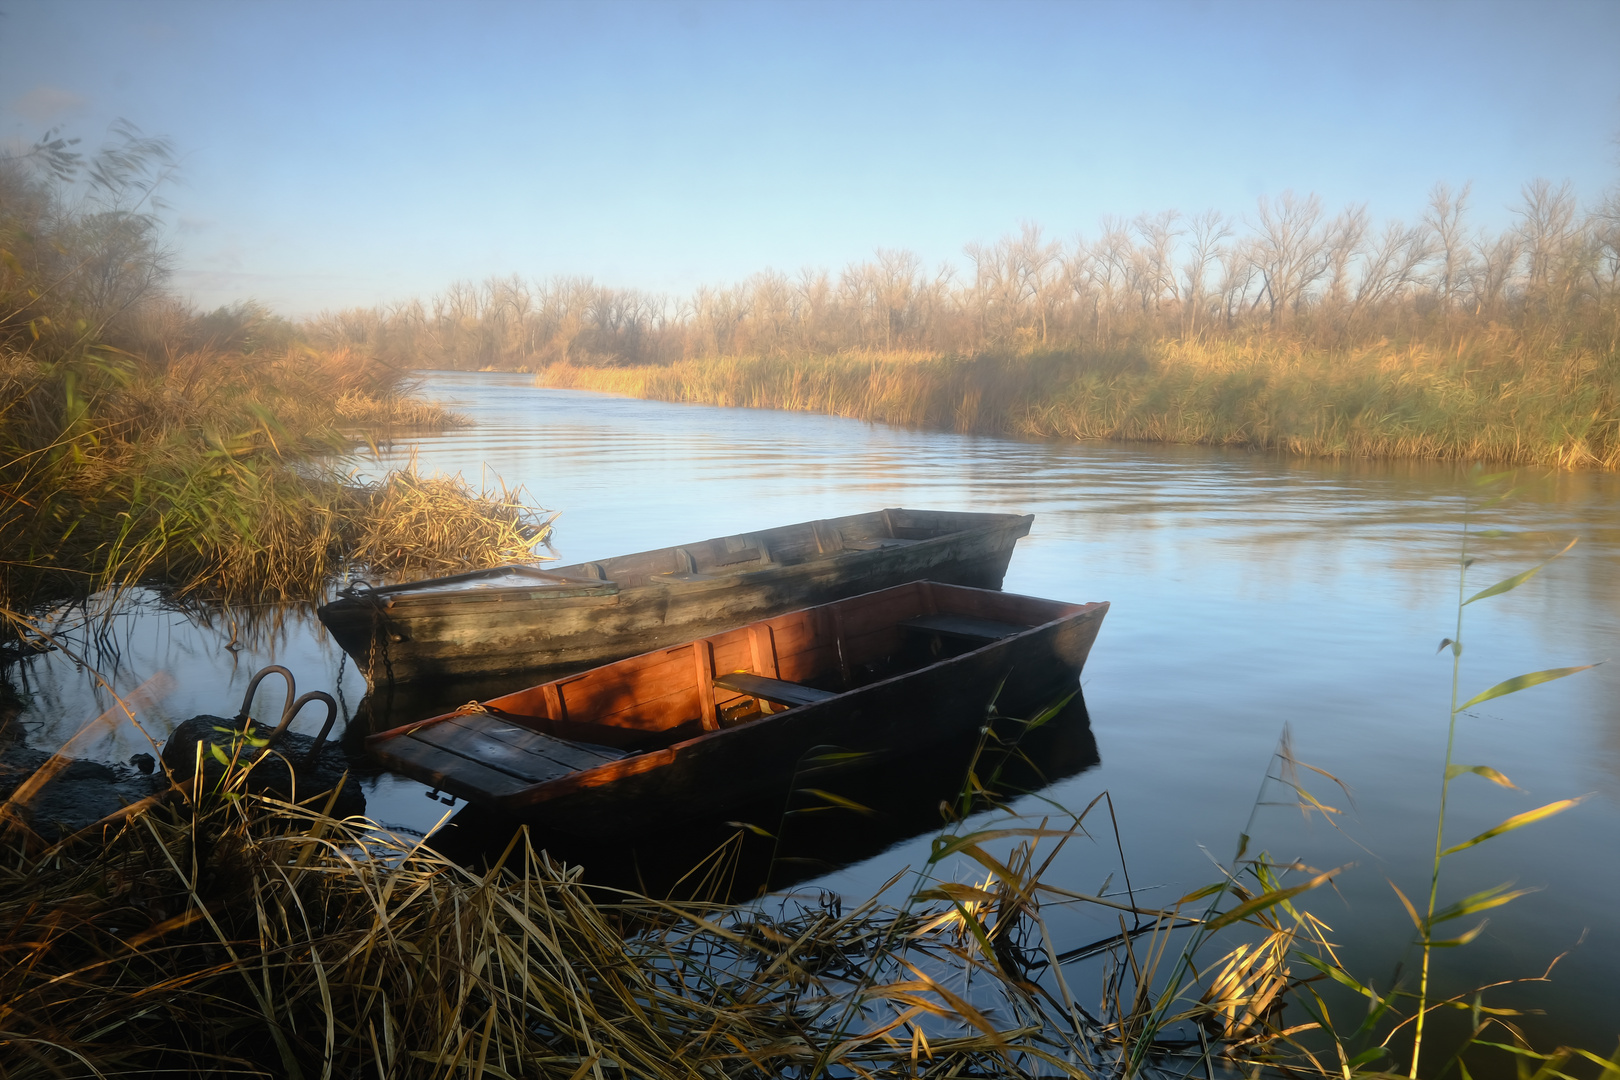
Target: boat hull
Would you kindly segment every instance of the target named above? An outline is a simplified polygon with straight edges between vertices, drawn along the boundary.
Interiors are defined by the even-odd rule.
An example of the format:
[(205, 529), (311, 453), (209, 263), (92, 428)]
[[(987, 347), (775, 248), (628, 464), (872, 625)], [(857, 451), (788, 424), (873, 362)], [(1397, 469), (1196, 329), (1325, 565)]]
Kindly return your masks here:
[[(1109, 605), (1075, 605), (921, 581), (769, 620), (491, 700), (489, 713), (435, 718), (371, 737), (370, 752), (387, 767), (519, 819), (578, 835), (620, 835), (674, 819), (707, 817), (744, 802), (813, 782), (796, 783), (827, 747), (904, 767), (919, 751), (973, 737), (994, 715), (1027, 716), (1074, 689)], [(859, 666), (866, 659), (923, 644), (937, 651), (938, 640), (915, 639), (918, 623), (939, 610), (1002, 623), (1004, 636), (844, 691), (810, 690), (803, 703), (732, 726), (680, 724), (666, 744), (627, 754), (599, 746), (587, 748), (602, 757), (535, 783), (527, 759), (490, 739), (555, 739), (513, 732), (558, 732), (557, 721), (579, 722), (586, 740), (606, 741), (609, 733), (654, 735), (676, 717), (725, 713), (727, 683), (738, 683), (738, 669), (780, 674), (783, 678), (753, 677), (759, 685), (803, 692), (803, 684), (783, 681)], [(711, 679), (716, 690), (695, 689)], [(701, 675), (692, 682), (694, 660)]]
[[(666, 549), (550, 571), (557, 580), (525, 586), (456, 591), (427, 588), (357, 594), (321, 607), (319, 617), (372, 685), (453, 680), (525, 672), (542, 676), (615, 660), (783, 612), (922, 579), (999, 590), (1016, 541), (1028, 533), (1032, 517), (1025, 515), (957, 513), (894, 509)], [(717, 565), (729, 543), (759, 539), (766, 561)], [(648, 573), (668, 559), (674, 572)]]

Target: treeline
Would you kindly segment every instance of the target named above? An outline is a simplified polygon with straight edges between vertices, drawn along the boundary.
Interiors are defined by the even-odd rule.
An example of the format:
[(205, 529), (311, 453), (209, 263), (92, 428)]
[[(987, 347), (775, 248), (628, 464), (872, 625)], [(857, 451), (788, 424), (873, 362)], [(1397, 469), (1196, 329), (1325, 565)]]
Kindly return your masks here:
[(1482, 334), (1510, 334), (1513, 346), (1534, 349), (1574, 344), (1612, 355), (1620, 343), (1620, 189), (1584, 210), (1571, 187), (1538, 180), (1524, 186), (1511, 228), (1491, 234), (1470, 224), (1470, 190), (1437, 185), (1419, 222), (1375, 224), (1363, 205), (1330, 216), (1317, 196), (1266, 198), (1243, 220), (1212, 211), (1186, 217), (1174, 211), (1102, 222), (1099, 231), (1066, 244), (1049, 239), (1033, 224), (990, 244), (968, 244), (963, 264), (928, 269), (912, 252), (884, 250), (835, 274), (810, 269), (791, 276), (770, 269), (729, 287), (702, 287), (676, 299), (569, 277), (530, 283), (515, 277), (454, 285), (439, 296), (376, 308), (324, 313), (303, 328), (318, 341), (364, 348), (395, 363), (421, 368), (536, 369), (554, 364), (646, 365), (709, 357), (823, 355), (854, 352), (951, 354), (1064, 349), (1092, 350), (1148, 341), (1283, 338), (1310, 348), (1341, 349), (1376, 341), (1452, 343)]

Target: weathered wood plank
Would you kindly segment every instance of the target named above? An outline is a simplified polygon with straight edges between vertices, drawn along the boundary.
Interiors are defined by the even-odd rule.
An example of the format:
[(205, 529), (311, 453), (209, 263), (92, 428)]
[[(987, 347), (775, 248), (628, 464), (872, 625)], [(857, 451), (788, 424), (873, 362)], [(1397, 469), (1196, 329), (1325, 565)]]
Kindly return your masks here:
[(719, 730), (719, 725), (713, 684), (714, 664), (713, 654), (708, 640), (700, 640), (693, 643), (692, 650), (699, 708), (699, 718), (704, 729), (710, 731)]
[[(532, 784), (558, 778), (578, 770), (573, 766), (567, 765), (550, 758), (490, 737), (486, 733), (454, 723), (447, 723), (426, 728), (412, 736), (418, 741), (479, 765), (500, 771)], [(590, 767), (603, 762), (591, 758)]]
[(525, 752), (547, 758), (568, 769), (588, 768), (627, 756), (625, 751), (602, 745), (577, 741), (534, 729), (516, 721), (489, 714), (472, 714), (453, 717), (450, 723), (472, 730), (486, 737)]
[(382, 763), (425, 783), (433, 784), (460, 797), (487, 800), (511, 796), (530, 786), (527, 782), (502, 771), (475, 762), (419, 740), (412, 735), (385, 740), (374, 746), (371, 750)]
[(713, 681), (715, 686), (786, 705), (806, 705), (838, 696), (835, 692), (822, 690), (796, 683), (740, 672), (720, 676)]

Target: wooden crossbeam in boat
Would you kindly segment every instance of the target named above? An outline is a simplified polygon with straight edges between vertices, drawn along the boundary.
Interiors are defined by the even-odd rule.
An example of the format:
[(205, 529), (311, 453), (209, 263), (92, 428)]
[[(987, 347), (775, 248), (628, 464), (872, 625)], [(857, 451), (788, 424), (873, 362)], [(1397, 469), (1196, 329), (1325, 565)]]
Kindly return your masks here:
[(807, 705), (837, 696), (834, 692), (822, 690), (797, 683), (743, 672), (724, 674), (712, 680), (714, 686), (789, 706)]
[(996, 640), (1028, 630), (1029, 627), (968, 616), (952, 614), (926, 614), (899, 622), (901, 627), (971, 640), (985, 641)]

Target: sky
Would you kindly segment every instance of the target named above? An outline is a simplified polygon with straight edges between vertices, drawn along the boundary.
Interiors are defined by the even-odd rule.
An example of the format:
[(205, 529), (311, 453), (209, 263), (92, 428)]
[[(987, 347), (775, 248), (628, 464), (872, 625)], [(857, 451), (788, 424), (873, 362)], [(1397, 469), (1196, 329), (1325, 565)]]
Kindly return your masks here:
[(1473, 184), (1473, 222), (1493, 230), (1509, 225), (1521, 185), (1538, 176), (1569, 183), (1589, 203), (1620, 181), (1620, 2), (1424, 3), (766, 3), (209, 3), (0, 0), (0, 140), (33, 141), (54, 126), (94, 151), (118, 117), (173, 141), (182, 166), (165, 196), (177, 291), (202, 308), (253, 298), (290, 317), (427, 296), (457, 280), (582, 275), (606, 284), (672, 294), (738, 281), (762, 269), (837, 268), (887, 247), (912, 249), (931, 267), (1034, 221), (1054, 240), (1095, 232), (1102, 216), (1213, 209), (1252, 218), (1258, 197), (1317, 192), (1330, 210), (1364, 202), (1374, 220), (1416, 220), (1434, 183)]

